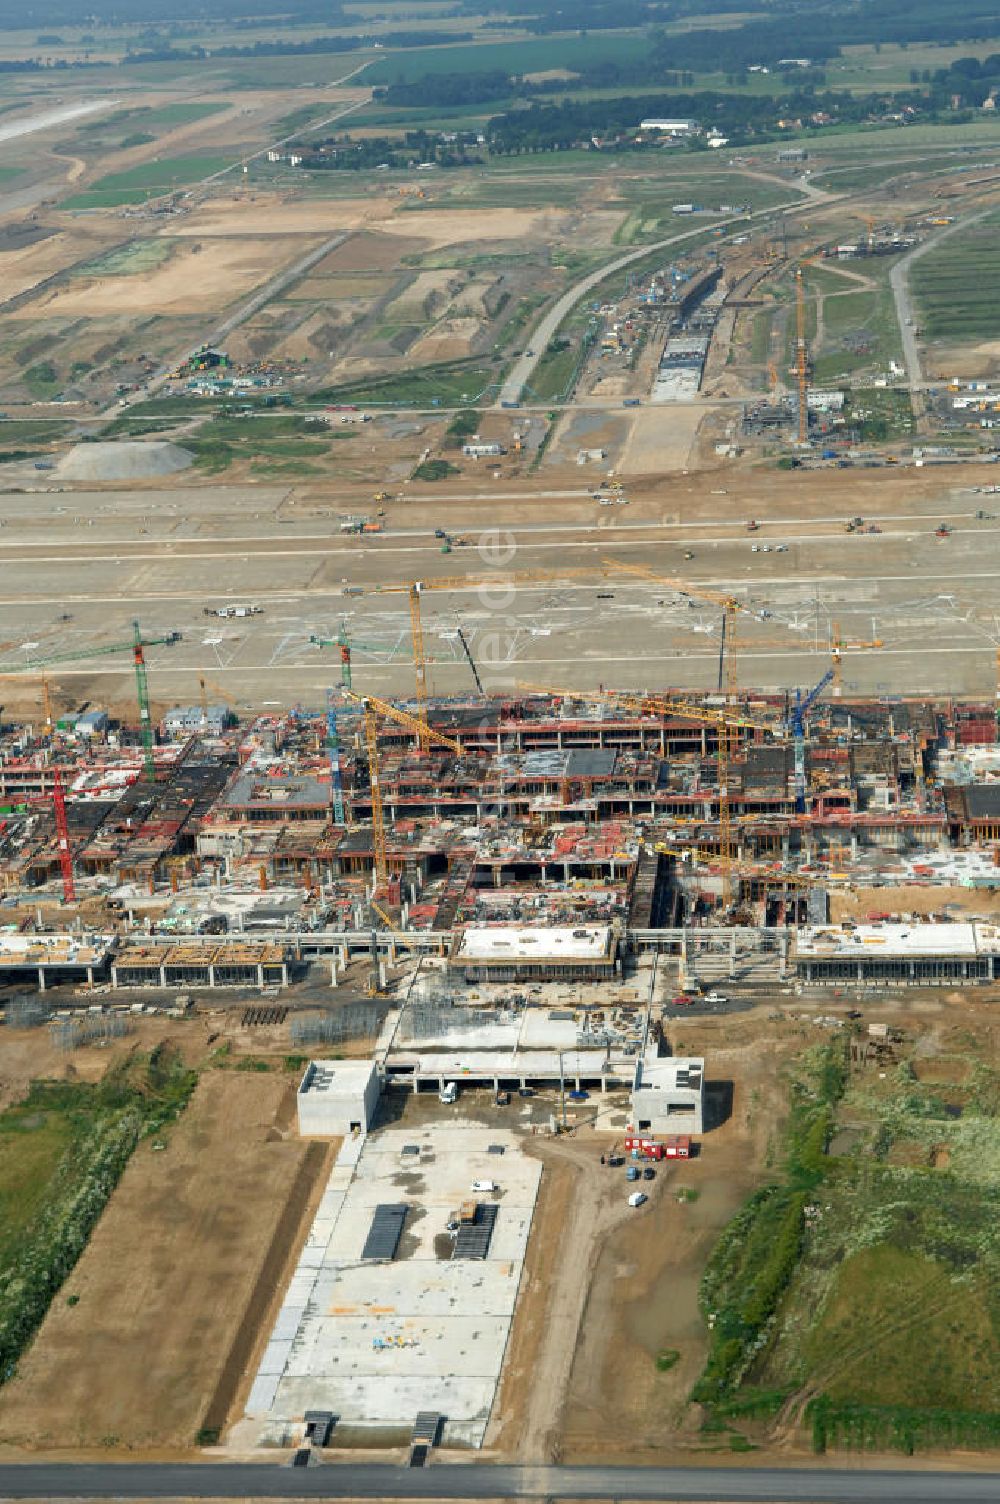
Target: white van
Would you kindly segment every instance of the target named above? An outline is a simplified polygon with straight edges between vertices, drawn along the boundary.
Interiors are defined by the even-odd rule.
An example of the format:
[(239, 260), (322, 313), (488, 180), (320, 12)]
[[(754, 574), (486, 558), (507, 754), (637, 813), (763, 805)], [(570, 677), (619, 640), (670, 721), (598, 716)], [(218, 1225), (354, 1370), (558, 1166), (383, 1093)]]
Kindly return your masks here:
[(495, 1194), (498, 1188), (496, 1183), (491, 1180), (477, 1179), (472, 1182), (471, 1190), (475, 1193), (480, 1194)]
[(452, 1104), (457, 1101), (458, 1091), (457, 1083), (453, 1082), (447, 1082), (439, 1091), (439, 1101), (444, 1104)]
[(635, 1208), (639, 1207), (647, 1201), (647, 1196), (642, 1192), (634, 1192), (629, 1196), (628, 1201), (629, 1206)]

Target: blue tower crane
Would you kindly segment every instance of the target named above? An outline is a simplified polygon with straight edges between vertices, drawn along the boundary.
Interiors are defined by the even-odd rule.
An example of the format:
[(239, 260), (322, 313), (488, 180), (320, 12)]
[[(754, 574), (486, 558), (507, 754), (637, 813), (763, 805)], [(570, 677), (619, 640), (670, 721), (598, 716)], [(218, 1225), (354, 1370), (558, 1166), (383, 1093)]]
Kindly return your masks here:
[(834, 669), (829, 669), (815, 687), (804, 698), (797, 688), (789, 720), (794, 739), (794, 788), (796, 813), (805, 813), (806, 802), (805, 753), (805, 716), (835, 676)]
[(330, 767), (334, 822), (342, 827), (345, 823), (345, 814), (339, 740), (337, 721), (336, 706), (332, 690), (327, 690), (327, 748)]

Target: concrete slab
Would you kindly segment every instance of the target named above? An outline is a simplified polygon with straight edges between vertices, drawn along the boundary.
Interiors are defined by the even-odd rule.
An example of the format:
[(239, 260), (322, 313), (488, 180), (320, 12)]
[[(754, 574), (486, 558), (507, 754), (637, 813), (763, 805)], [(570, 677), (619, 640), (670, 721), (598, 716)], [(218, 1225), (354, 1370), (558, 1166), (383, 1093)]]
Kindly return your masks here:
[[(453, 1119), (446, 1122), (380, 1129), (359, 1144), (343, 1144), (333, 1176), (344, 1177), (344, 1150), (354, 1162), (347, 1192), (326, 1190), (248, 1399), (246, 1414), (260, 1422), (260, 1439), (285, 1433), (311, 1408), (330, 1408), (343, 1426), (388, 1430), (408, 1429), (419, 1410), (435, 1409), (445, 1416), (445, 1441), (480, 1446), (488, 1422), (514, 1312), (541, 1171), (511, 1132)], [(447, 1225), (472, 1193), (476, 1178), (496, 1182), (498, 1215), (487, 1259), (453, 1262)], [(375, 1206), (387, 1202), (405, 1202), (410, 1208), (396, 1259), (383, 1263), (360, 1260)], [(488, 1152), (501, 1143), (503, 1155)]]

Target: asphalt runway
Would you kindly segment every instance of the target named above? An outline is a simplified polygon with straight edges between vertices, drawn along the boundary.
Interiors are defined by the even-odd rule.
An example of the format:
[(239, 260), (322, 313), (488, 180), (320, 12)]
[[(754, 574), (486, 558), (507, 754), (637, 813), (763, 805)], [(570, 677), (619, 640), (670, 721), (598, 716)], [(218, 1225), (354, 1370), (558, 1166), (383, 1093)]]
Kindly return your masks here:
[(296, 1469), (273, 1464), (171, 1463), (69, 1464), (34, 1463), (0, 1466), (0, 1498), (246, 1499), (251, 1498), (451, 1499), (586, 1499), (702, 1501), (706, 1504), (993, 1504), (1000, 1495), (1000, 1474), (861, 1468), (848, 1470), (748, 1468), (534, 1467), (446, 1464), (414, 1469), (383, 1465), (343, 1463)]

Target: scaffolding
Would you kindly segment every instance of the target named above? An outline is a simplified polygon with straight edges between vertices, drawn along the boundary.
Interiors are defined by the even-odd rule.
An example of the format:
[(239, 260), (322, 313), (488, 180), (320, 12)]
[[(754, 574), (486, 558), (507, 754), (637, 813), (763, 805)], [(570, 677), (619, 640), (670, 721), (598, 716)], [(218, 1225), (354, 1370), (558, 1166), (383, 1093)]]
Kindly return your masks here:
[(51, 1015), (51, 1009), (40, 996), (29, 994), (9, 998), (3, 1015), (7, 1027), (18, 1029), (28, 1029), (38, 1027), (47, 1022)]
[(75, 1016), (55, 1019), (51, 1024), (50, 1031), (53, 1044), (57, 1049), (67, 1052), (88, 1044), (122, 1038), (130, 1032), (131, 1023), (127, 1016), (119, 1013)]
[(297, 1046), (317, 1044), (339, 1044), (348, 1040), (377, 1038), (386, 1010), (373, 1005), (359, 1003), (337, 1008), (303, 1013), (293, 1016), (290, 1025), (291, 1042)]

